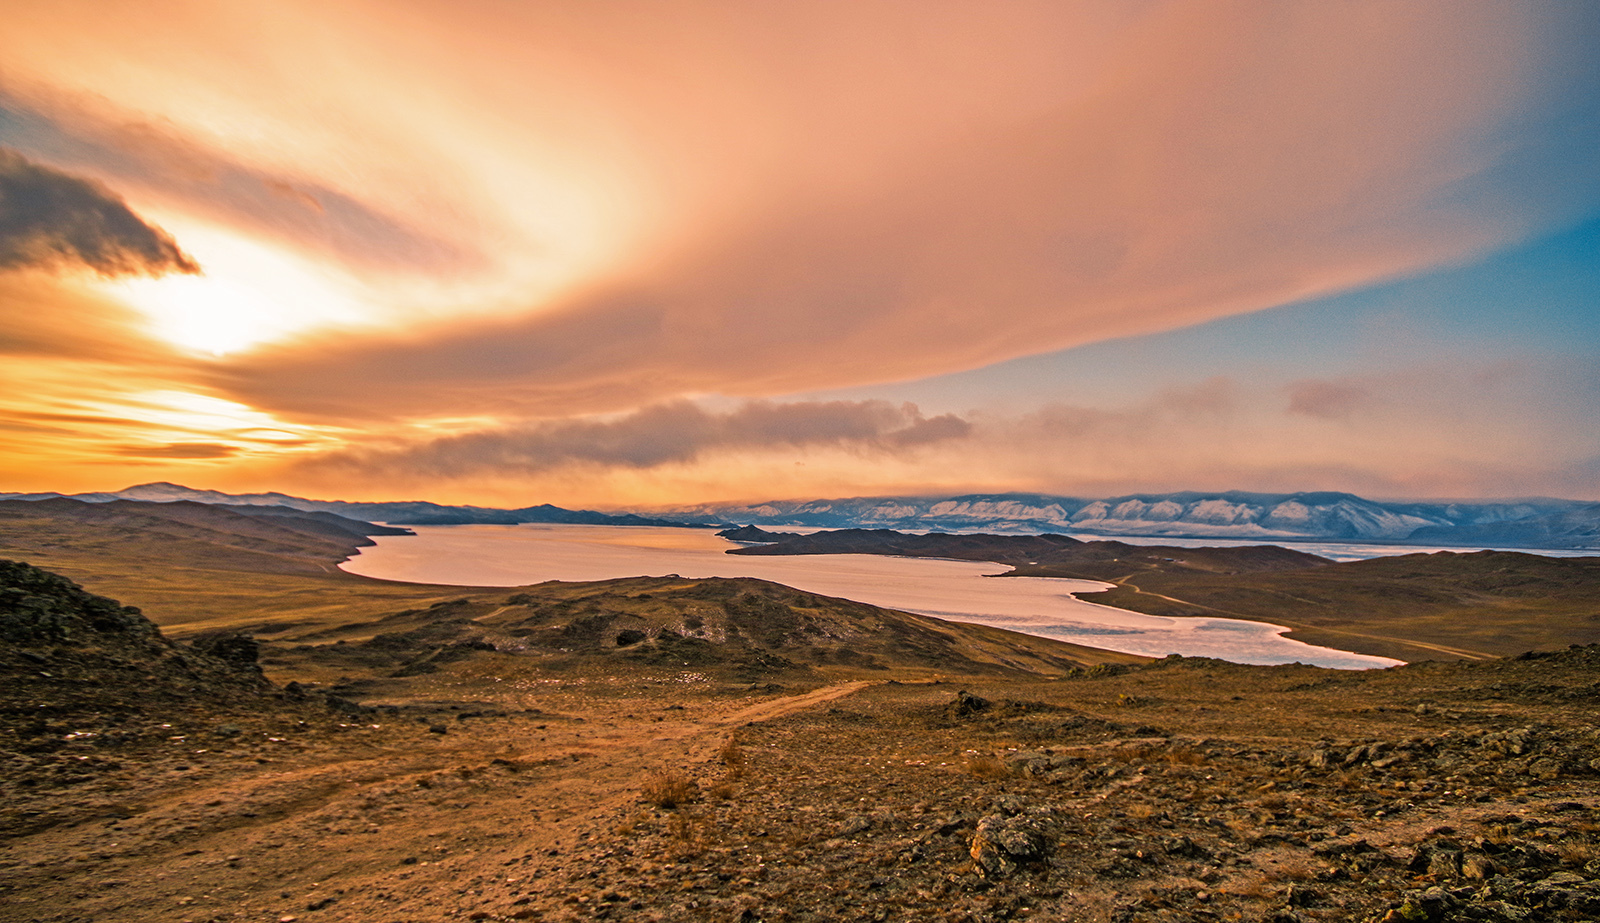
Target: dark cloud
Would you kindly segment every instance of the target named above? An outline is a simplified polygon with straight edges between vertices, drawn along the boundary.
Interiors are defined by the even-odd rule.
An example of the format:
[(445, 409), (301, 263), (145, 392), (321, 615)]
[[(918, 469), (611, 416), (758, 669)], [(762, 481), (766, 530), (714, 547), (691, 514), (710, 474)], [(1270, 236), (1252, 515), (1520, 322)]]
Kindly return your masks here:
[(1371, 399), (1371, 395), (1365, 388), (1350, 384), (1310, 379), (1290, 383), (1286, 388), (1289, 398), (1288, 412), (1324, 419), (1345, 419)]
[(884, 401), (791, 403), (752, 402), (726, 413), (711, 412), (684, 400), (649, 407), (616, 419), (565, 421), (452, 436), (417, 445), (377, 450), (347, 450), (318, 460), (317, 467), (353, 468), (447, 477), (496, 472), (532, 473), (574, 464), (639, 469), (695, 460), (705, 452), (720, 449), (797, 449), (807, 447), (842, 447), (868, 451), (895, 452), (922, 445), (965, 437), (972, 427), (964, 420), (951, 414), (925, 418), (914, 405), (895, 405)]
[(159, 275), (171, 272), (199, 273), (198, 267), (165, 232), (144, 222), (120, 198), (96, 183), (31, 162), (15, 152), (0, 147), (0, 269), (86, 267), (105, 275)]
[(179, 137), (161, 125), (107, 114), (68, 97), (26, 96), (0, 84), (0, 139), (40, 159), (74, 170), (108, 177), (120, 186), (143, 189), (224, 224), (247, 227), (298, 248), (328, 252), (350, 263), (396, 269), (451, 272), (483, 267), (483, 255), (385, 211), (381, 206), (358, 200), (324, 184), (286, 180), (273, 173)]

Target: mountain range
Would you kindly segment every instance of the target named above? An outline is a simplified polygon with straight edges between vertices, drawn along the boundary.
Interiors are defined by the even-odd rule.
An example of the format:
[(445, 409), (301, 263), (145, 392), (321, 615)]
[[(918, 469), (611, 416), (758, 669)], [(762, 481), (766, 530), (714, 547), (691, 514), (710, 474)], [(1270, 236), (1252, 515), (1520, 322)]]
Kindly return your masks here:
[[(222, 505), (273, 506), (330, 513), (397, 525), (554, 523), (702, 527), (741, 524), (811, 528), (882, 528), (909, 531), (1070, 534), (1288, 542), (1336, 541), (1448, 546), (1600, 550), (1600, 503), (1543, 498), (1496, 501), (1426, 502), (1376, 501), (1337, 491), (1275, 494), (1241, 492), (1140, 494), (1101, 499), (1018, 493), (925, 497), (896, 496), (741, 504), (710, 504), (651, 511), (649, 515), (565, 509), (547, 504), (511, 509), (444, 505), (425, 501), (363, 502), (311, 500), (280, 493), (232, 494), (157, 482), (115, 492), (67, 495), (90, 503), (122, 499), (164, 502), (184, 500)], [(60, 493), (0, 494), (0, 499), (47, 499)]]
[(763, 526), (829, 528), (871, 528), (919, 531), (1074, 534), (1287, 542), (1330, 541), (1564, 549), (1600, 549), (1600, 503), (1542, 498), (1505, 501), (1431, 502), (1374, 501), (1341, 492), (1307, 492), (1287, 494), (1178, 492), (1090, 499), (1038, 494), (982, 494), (947, 497), (877, 497), (736, 505), (705, 505), (656, 512), (667, 518), (697, 518)]
[(546, 504), (514, 509), (443, 505), (426, 501), (362, 502), (312, 500), (276, 492), (245, 494), (230, 494), (218, 491), (194, 489), (165, 482), (133, 486), (122, 491), (63, 495), (58, 493), (0, 494), (0, 499), (39, 500), (62, 497), (88, 502), (108, 502), (118, 500), (165, 502), (189, 501), (217, 505), (257, 507), (281, 507), (308, 512), (326, 512), (365, 521), (407, 526), (420, 525), (504, 524), (544, 523), (602, 525), (692, 527), (708, 527), (712, 524), (686, 522), (678, 518), (663, 519), (627, 514), (609, 514), (586, 510), (571, 510)]

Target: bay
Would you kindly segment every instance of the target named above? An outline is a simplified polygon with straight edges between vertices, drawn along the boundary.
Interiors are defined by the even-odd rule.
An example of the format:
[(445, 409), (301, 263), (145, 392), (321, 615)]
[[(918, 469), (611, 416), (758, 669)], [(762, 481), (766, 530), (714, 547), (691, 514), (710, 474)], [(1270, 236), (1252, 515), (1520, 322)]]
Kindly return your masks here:
[(1254, 664), (1303, 663), (1350, 669), (1386, 667), (1399, 661), (1305, 644), (1282, 636), (1285, 628), (1260, 622), (1210, 618), (1171, 618), (1147, 615), (1086, 602), (1069, 594), (1109, 586), (1093, 581), (1040, 578), (997, 578), (1008, 568), (990, 563), (866, 555), (734, 556), (724, 552), (739, 546), (703, 529), (525, 524), (414, 527), (416, 536), (375, 536), (376, 544), (340, 566), (348, 572), (378, 579), (463, 586), (520, 586), (549, 581), (590, 581), (635, 576), (756, 577), (810, 592), (956, 621), (984, 624), (1106, 649), (1159, 657), (1174, 653)]

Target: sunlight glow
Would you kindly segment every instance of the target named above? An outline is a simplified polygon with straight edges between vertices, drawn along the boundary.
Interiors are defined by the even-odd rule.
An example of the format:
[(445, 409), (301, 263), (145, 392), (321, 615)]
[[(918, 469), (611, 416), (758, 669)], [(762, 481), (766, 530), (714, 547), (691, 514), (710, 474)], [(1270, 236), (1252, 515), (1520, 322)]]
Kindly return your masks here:
[(204, 274), (123, 279), (104, 283), (107, 289), (146, 315), (157, 336), (184, 349), (221, 356), (320, 326), (360, 323), (373, 315), (339, 287), (338, 281), (291, 256), (237, 236), (208, 228), (198, 228), (178, 234), (184, 248), (200, 263)]

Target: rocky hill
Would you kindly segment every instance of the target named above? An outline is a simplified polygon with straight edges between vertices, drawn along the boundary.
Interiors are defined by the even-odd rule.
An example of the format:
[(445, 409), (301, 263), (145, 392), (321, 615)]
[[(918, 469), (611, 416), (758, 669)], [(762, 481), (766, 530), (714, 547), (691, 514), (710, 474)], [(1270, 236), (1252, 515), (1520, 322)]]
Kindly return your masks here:
[(287, 670), (337, 671), (345, 678), (344, 691), (357, 690), (350, 677), (360, 675), (372, 680), (358, 687), (368, 693), (388, 688), (387, 677), (423, 675), (474, 657), (515, 670), (514, 660), (530, 660), (542, 668), (621, 676), (640, 670), (689, 669), (732, 682), (821, 682), (827, 677), (908, 678), (935, 675), (1065, 675), (1103, 663), (1140, 664), (1145, 659), (977, 625), (949, 622), (804, 592), (758, 579), (643, 577), (585, 583), (545, 583), (512, 593), (480, 591), (420, 609), (403, 610), (380, 619), (297, 636), (274, 648), (273, 661)]
[[(161, 541), (146, 540), (122, 513), (36, 505), (0, 537), (48, 549), (203, 609), (252, 598), (265, 640), (192, 633), (189, 645), (166, 639), (143, 614), (23, 563), (0, 563), (0, 918), (24, 920), (527, 920), (756, 921), (1069, 919), (1103, 923), (1228, 919), (1282, 923), (1594, 920), (1600, 912), (1600, 740), (1592, 721), (1600, 684), (1600, 647), (1370, 671), (1244, 666), (1187, 657), (1144, 662), (997, 631), (902, 615), (758, 581), (659, 577), (507, 589), (405, 588), (302, 570), (304, 563), (345, 548), (324, 523), (294, 529), (218, 507), (173, 507)], [(1583, 560), (1526, 572), (1528, 555), (1474, 555), (1462, 597), (1531, 597), (1586, 586)], [(1307, 601), (1325, 592), (1305, 576), (1339, 572), (1340, 565), (1224, 573), (1227, 558), (1196, 557), (1183, 580), (1278, 580), (1297, 573)], [(1083, 565), (1123, 564), (1073, 539), (1005, 537), (1016, 557), (1087, 554)], [(1451, 558), (1401, 557), (1374, 599), (1420, 587)], [(182, 560), (212, 541), (205, 561)]]
[[(229, 920), (605, 920), (821, 923), (826, 920), (1081, 920), (1087, 923), (1159, 923), (1211, 919), (1292, 923), (1594, 920), (1600, 911), (1599, 741), (1591, 718), (1600, 685), (1600, 647), (1473, 663), (1423, 663), (1378, 672), (1247, 666), (1180, 657), (1044, 677), (994, 669), (932, 681), (891, 680), (861, 661), (732, 686), (661, 631), (728, 632), (730, 649), (834, 652), (857, 646), (831, 602), (746, 581), (655, 581), (599, 586), (553, 584), (525, 598), (464, 599), (272, 648), (308, 671), (386, 671), (389, 678), (364, 688), (375, 708), (346, 713), (262, 695), (256, 716), (210, 690), (236, 687), (247, 702), (256, 681), (193, 650), (158, 642), (175, 680), (189, 669), (218, 677), (153, 708), (123, 686), (79, 688), (104, 706), (6, 711), (0, 739), (0, 887), (6, 919)], [(47, 657), (69, 637), (127, 636), (138, 647), (153, 637), (134, 614), (28, 569), (6, 627), (31, 639), (16, 649)], [(427, 658), (397, 671), (389, 653)], [(524, 650), (485, 649), (515, 638)]]

